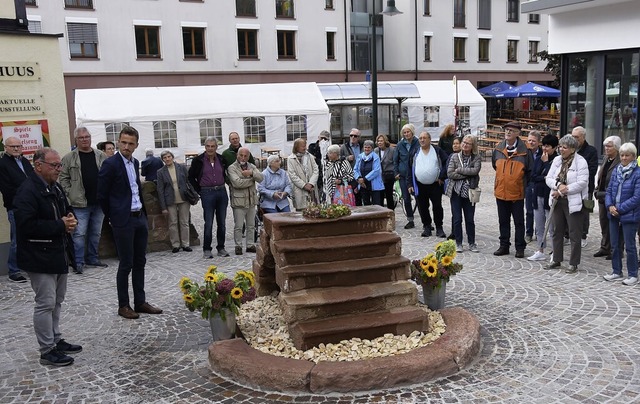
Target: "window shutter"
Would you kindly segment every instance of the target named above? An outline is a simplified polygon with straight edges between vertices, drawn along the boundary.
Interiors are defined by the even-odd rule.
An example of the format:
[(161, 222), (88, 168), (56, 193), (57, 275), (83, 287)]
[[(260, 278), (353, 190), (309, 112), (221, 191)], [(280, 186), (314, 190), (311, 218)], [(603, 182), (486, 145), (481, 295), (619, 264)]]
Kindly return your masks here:
[(67, 24), (69, 43), (91, 43), (96, 44), (98, 43), (97, 26), (96, 24), (72, 23)]

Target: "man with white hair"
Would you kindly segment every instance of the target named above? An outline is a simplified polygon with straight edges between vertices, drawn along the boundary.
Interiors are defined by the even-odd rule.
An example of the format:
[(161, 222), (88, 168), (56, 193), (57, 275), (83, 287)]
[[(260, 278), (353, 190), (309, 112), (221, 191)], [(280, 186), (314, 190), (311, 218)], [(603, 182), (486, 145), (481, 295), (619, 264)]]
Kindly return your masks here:
[[(578, 148), (576, 152), (586, 160), (588, 164), (589, 173), (588, 194), (590, 199), (592, 199), (595, 186), (595, 178), (598, 168), (598, 154), (596, 149), (587, 142), (586, 137), (586, 129), (581, 126), (577, 126), (572, 129), (571, 135), (578, 141)], [(584, 213), (584, 220), (582, 232), (582, 239), (581, 244), (582, 248), (587, 247), (587, 237), (590, 225), (589, 212)]]

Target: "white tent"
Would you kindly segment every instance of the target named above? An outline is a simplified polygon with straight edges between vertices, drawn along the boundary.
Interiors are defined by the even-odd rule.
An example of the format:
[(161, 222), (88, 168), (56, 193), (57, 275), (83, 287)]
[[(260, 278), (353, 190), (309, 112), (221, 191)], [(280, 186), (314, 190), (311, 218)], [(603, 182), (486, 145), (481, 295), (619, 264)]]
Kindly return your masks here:
[[(437, 140), (445, 126), (455, 121), (454, 110), (456, 103), (456, 86), (452, 80), (431, 80), (429, 81), (413, 81), (420, 94), (420, 98), (411, 98), (404, 101), (402, 105), (407, 107), (408, 119), (416, 128), (416, 135), (425, 130), (431, 134), (432, 140)], [(457, 80), (457, 102), (462, 120), (467, 121), (472, 134), (477, 134), (478, 130), (483, 131), (486, 127), (486, 101), (469, 80)]]
[[(315, 141), (320, 131), (329, 129), (329, 113), (328, 108), (315, 83), (280, 83), (273, 84), (160, 87), (121, 88), (75, 90), (75, 112), (77, 125), (87, 127), (92, 134), (94, 144), (107, 139), (106, 124), (126, 122), (140, 132), (140, 144), (135, 153), (136, 158), (143, 159), (146, 148), (154, 149), (157, 156), (163, 149), (170, 149), (181, 161), (185, 153), (199, 153), (203, 151), (200, 136), (200, 119), (220, 119), (223, 140), (219, 152), (228, 146), (228, 134), (233, 131), (238, 132), (243, 145), (249, 148), (255, 157), (260, 157), (262, 146), (281, 150), (283, 156), (290, 154), (293, 142), (287, 140), (287, 116), (304, 117), (296, 129), (306, 130), (308, 142)], [(156, 136), (163, 136), (154, 131), (154, 122), (175, 122), (176, 148), (156, 147)], [(264, 142), (249, 143), (245, 137), (245, 120), (248, 116), (264, 118)], [(290, 139), (298, 137), (297, 133), (291, 133)], [(297, 125), (289, 125), (290, 129)]]

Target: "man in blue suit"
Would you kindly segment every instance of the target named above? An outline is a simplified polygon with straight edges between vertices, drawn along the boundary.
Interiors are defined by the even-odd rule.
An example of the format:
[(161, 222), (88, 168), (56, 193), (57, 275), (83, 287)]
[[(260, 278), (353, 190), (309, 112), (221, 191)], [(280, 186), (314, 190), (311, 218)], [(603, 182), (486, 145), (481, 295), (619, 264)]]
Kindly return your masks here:
[[(122, 129), (119, 135), (119, 152), (104, 161), (98, 175), (98, 186), (97, 199), (111, 224), (120, 262), (117, 273), (117, 288), (119, 308), (117, 314), (128, 319), (139, 319), (139, 313), (161, 314), (162, 310), (147, 303), (144, 288), (144, 270), (146, 262), (146, 250), (148, 235), (148, 223), (140, 191), (141, 186), (138, 174), (139, 162), (132, 155), (138, 145), (139, 135), (135, 128), (126, 126)], [(130, 272), (134, 296), (134, 310), (130, 305), (128, 289), (128, 280)]]

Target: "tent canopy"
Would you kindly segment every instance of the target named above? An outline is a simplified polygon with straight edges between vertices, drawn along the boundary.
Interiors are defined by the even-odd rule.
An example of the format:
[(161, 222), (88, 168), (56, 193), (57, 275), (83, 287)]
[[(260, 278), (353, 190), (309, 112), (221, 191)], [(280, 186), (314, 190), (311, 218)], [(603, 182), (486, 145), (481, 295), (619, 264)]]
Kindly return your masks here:
[(478, 92), (484, 96), (494, 97), (497, 94), (512, 89), (513, 87), (512, 85), (503, 81), (500, 81), (485, 87), (478, 89)]
[(556, 89), (531, 82), (529, 82), (520, 86), (509, 89), (499, 93), (495, 93), (495, 97), (500, 98), (500, 97), (505, 98), (534, 97), (560, 97), (561, 91)]
[(328, 114), (328, 108), (316, 84), (312, 82), (306, 83), (232, 85), (158, 87), (120, 88), (76, 90), (75, 110), (77, 122), (84, 124), (94, 122), (131, 122), (219, 118), (231, 118), (241, 116), (269, 116), (286, 115)]

